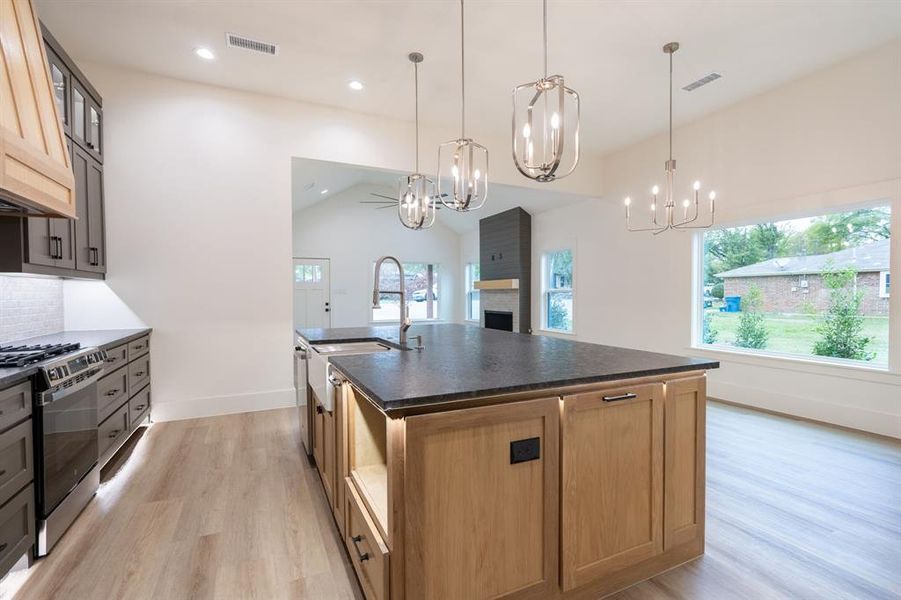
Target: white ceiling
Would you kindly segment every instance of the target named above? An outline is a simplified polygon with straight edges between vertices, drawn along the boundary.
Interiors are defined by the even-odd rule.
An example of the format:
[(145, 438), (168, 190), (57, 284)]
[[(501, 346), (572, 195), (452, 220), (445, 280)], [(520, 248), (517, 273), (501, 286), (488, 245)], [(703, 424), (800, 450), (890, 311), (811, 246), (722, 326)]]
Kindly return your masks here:
[[(368, 191), (394, 197), (397, 189), (397, 180), (403, 173), (331, 162), (294, 158), (292, 162), (292, 199), (294, 211), (302, 210), (322, 201), (327, 201), (344, 191), (359, 186)], [(458, 233), (464, 233), (476, 230), (480, 219), (519, 206), (533, 215), (552, 209), (586, 200), (586, 196), (496, 184), (491, 184), (488, 199), (482, 209), (473, 212), (461, 213), (447, 209), (438, 210), (437, 220)], [(371, 196), (366, 200), (379, 201), (384, 198)], [(379, 205), (373, 204), (372, 209), (377, 210)], [(325, 194), (320, 193), (324, 189), (329, 191)]]
[[(37, 0), (40, 16), (74, 58), (118, 65), (170, 76), (410, 120), (412, 116), (412, 80), (407, 54), (417, 49), (427, 56), (421, 72), (422, 119), (437, 125), (459, 122), (459, 48), (458, 5), (455, 0), (228, 0), (208, 1), (158, 0)], [(683, 45), (676, 55), (675, 80), (679, 87), (715, 70), (725, 77), (692, 93), (676, 91), (676, 122), (691, 120), (901, 35), (901, 2), (862, 0), (549, 0), (550, 70), (564, 75), (583, 98), (583, 141), (588, 150), (604, 152), (655, 134), (666, 127), (666, 59), (660, 47), (671, 40)], [(475, 137), (510, 135), (510, 88), (539, 76), (540, 1), (536, 0), (471, 0), (467, 1), (468, 133)], [(280, 44), (280, 54), (273, 58), (225, 47), (224, 32), (233, 32)], [(211, 47), (218, 55), (216, 61), (202, 61), (191, 52), (197, 46)], [(346, 83), (353, 78), (366, 82), (364, 92), (350, 92)]]

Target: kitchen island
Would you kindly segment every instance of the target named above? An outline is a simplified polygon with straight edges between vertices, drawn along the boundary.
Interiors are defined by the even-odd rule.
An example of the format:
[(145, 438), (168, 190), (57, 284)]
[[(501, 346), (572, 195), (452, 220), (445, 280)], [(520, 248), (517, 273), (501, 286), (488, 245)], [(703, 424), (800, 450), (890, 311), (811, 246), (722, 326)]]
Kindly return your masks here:
[(717, 362), (451, 324), (413, 326), (409, 334), (422, 337), (423, 350), (400, 350), (396, 328), (381, 327), (298, 331), (307, 345), (379, 340), (397, 350), (331, 358), (335, 401), (330, 412), (317, 399), (313, 422), (314, 456), (338, 525), (367, 598), (599, 598), (701, 555), (704, 550), (704, 504), (705, 370), (718, 367)]

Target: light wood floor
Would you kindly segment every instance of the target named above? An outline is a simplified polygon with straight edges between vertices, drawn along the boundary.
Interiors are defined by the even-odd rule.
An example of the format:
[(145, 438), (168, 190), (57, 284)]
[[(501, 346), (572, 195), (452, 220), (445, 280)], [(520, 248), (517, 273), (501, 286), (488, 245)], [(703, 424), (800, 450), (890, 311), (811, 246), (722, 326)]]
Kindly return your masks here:
[[(314, 470), (298, 455), (294, 411), (282, 410), (154, 425), (134, 447), (132, 457), (112, 477), (51, 555), (36, 564), (15, 598), (91, 599), (96, 598), (299, 598), (336, 599), (361, 597), (327, 508)], [(704, 557), (616, 595), (616, 599), (829, 599), (899, 598), (901, 594), (901, 444), (711, 402), (708, 419), (708, 451), (707, 552)]]

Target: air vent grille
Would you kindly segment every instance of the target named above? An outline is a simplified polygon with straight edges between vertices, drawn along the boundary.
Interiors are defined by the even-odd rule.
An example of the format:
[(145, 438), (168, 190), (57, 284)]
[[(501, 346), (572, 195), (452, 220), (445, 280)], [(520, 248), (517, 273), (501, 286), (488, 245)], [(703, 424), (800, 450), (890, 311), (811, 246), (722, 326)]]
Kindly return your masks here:
[(258, 40), (232, 33), (226, 33), (227, 46), (238, 48), (269, 55), (274, 56), (278, 54), (278, 45)]
[(720, 73), (713, 72), (681, 88), (686, 91), (693, 91), (722, 77)]

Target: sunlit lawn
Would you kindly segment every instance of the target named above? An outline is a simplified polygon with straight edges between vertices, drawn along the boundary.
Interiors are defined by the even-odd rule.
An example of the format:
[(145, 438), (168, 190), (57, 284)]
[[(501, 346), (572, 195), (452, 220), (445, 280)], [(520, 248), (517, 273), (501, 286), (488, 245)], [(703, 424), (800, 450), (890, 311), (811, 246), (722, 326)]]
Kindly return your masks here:
[[(806, 355), (811, 355), (814, 343), (819, 337), (816, 327), (818, 321), (817, 317), (802, 315), (766, 314), (765, 319), (769, 336), (767, 345), (764, 351)], [(868, 351), (877, 353), (872, 363), (888, 364), (888, 341), (889, 321), (887, 317), (864, 317), (864, 334), (872, 338)], [(713, 328), (718, 332), (715, 344), (734, 345), (735, 335), (741, 313), (721, 313), (714, 309), (708, 311), (713, 315), (711, 320)]]

